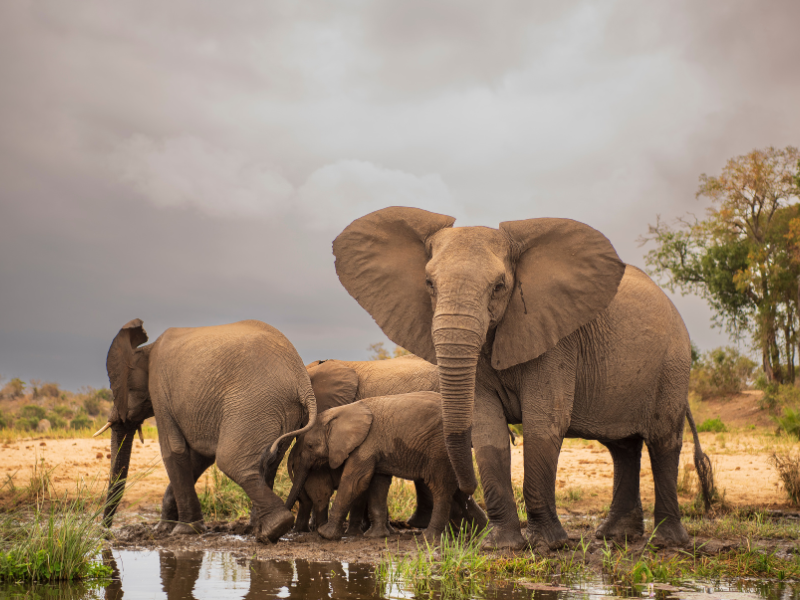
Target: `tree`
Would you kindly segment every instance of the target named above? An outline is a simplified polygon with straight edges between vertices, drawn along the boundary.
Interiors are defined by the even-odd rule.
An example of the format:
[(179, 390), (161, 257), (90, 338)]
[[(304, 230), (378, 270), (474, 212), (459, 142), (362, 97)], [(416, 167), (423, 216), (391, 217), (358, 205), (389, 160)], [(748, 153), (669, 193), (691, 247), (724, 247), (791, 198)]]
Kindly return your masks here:
[(4, 397), (13, 399), (23, 396), (25, 391), (26, 383), (19, 378), (13, 378), (6, 384), (0, 392), (0, 397)]
[(657, 247), (644, 257), (650, 272), (670, 290), (697, 294), (707, 300), (715, 313), (714, 324), (725, 328), (738, 339), (747, 335), (761, 351), (763, 370), (770, 381), (795, 381), (794, 361), (798, 327), (797, 323), (800, 276), (800, 212), (798, 186), (800, 151), (790, 146), (783, 149), (767, 148), (730, 159), (719, 176), (701, 175), (697, 197), (710, 198), (712, 205), (707, 211), (706, 219), (682, 218), (672, 227), (657, 220), (642, 241), (654, 241)]
[(384, 348), (383, 342), (379, 342), (367, 346), (371, 353), (368, 360), (384, 360), (412, 354), (410, 352), (399, 346), (395, 346), (394, 350), (391, 353)]

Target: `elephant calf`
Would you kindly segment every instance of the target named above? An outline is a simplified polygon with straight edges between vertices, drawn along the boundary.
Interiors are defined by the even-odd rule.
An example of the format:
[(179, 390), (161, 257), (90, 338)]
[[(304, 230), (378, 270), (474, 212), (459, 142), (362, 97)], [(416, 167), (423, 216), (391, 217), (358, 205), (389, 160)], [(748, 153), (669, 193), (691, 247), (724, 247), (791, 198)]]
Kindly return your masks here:
[(319, 535), (327, 539), (339, 539), (344, 533), (344, 520), (355, 500), (369, 490), (369, 509), (372, 526), (367, 535), (385, 535), (387, 497), (392, 476), (424, 482), (433, 494), (433, 507), (430, 522), (424, 532), (425, 538), (431, 540), (440, 537), (448, 523), (453, 502), (479, 510), (472, 500), (458, 490), (457, 480), (447, 454), (442, 425), (442, 404), (440, 394), (433, 392), (415, 392), (400, 395), (371, 398), (325, 411), (310, 430), (298, 438), (299, 453), (293, 486), (286, 504), (290, 508), (294, 505), (310, 471), (326, 464), (333, 469), (343, 468), (339, 489), (326, 524), (318, 528)]

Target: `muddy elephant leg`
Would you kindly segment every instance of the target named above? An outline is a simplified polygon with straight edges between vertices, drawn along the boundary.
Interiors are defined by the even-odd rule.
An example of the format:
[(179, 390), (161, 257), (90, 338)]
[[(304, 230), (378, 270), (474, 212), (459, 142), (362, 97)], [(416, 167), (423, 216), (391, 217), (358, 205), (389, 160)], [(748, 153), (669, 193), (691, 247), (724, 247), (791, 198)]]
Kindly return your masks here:
[(450, 485), (444, 485), (440, 483), (432, 481), (426, 481), (432, 492), (433, 496), (433, 507), (430, 522), (428, 526), (423, 533), (424, 539), (430, 543), (438, 543), (449, 522), (454, 493), (458, 489), (457, 484), (454, 479)]
[(596, 531), (596, 538), (617, 540), (632, 539), (642, 536), (644, 530), (643, 516), (640, 493), (640, 471), (641, 453), (643, 442), (642, 438), (637, 437), (604, 443), (611, 453), (614, 466), (614, 480), (612, 501), (609, 513), (607, 517)]
[(506, 420), (502, 408), (498, 402), (487, 399), (483, 394), (479, 394), (480, 388), (476, 387), (476, 396), (473, 420), (472, 438), (491, 529), (486, 539), (485, 545), (487, 549), (506, 549), (519, 550), (527, 544), (522, 536), (512, 486), (510, 444)]
[[(179, 519), (178, 506), (174, 496), (172, 485), (171, 484), (166, 487), (162, 502), (161, 518), (155, 530), (166, 533), (172, 531)], [(190, 454), (192, 466), (192, 476), (195, 484), (206, 470), (214, 463), (215, 458), (202, 455), (190, 449)]]
[(431, 492), (422, 480), (415, 480), (414, 483), (416, 492), (417, 502), (415, 512), (407, 522), (410, 527), (421, 529), (427, 527), (430, 521), (433, 504), (433, 497)]
[(371, 525), (364, 535), (368, 537), (387, 537), (395, 532), (389, 524), (388, 503), (388, 496), (392, 478), (390, 475), (374, 474), (367, 493), (368, 501), (369, 518)]
[(658, 442), (648, 442), (648, 446), (653, 474), (655, 491), (654, 525), (656, 529), (655, 539), (657, 543), (668, 545), (686, 545), (689, 541), (689, 536), (680, 519), (680, 510), (677, 493), (677, 481), (682, 441), (682, 431), (672, 443)]
[(310, 519), (313, 506), (311, 499), (305, 491), (306, 490), (301, 490), (299, 498), (299, 507), (295, 519), (295, 523), (292, 531), (297, 532), (297, 533), (310, 531)]
[(318, 527), (318, 532), (324, 539), (339, 540), (344, 534), (344, 521), (353, 503), (359, 496), (367, 491), (374, 472), (375, 460), (368, 456), (361, 456), (358, 449), (346, 460), (337, 493), (330, 511), (329, 520), (324, 526)]
[(368, 491), (356, 498), (351, 506), (349, 513), (348, 524), (345, 536), (360, 536), (364, 534), (365, 526), (368, 527), (367, 523), (369, 518), (367, 513), (368, 495)]
[(202, 510), (195, 488), (194, 468), (191, 451), (185, 439), (172, 421), (165, 417), (159, 416), (159, 439), (163, 460), (170, 482), (170, 487), (177, 506), (178, 516), (178, 522), (172, 530), (175, 534), (193, 534), (202, 533), (207, 530), (203, 522)]
[(466, 528), (467, 531), (477, 533), (483, 530), (488, 524), (488, 518), (481, 508), (477, 504), (472, 497), (457, 489), (453, 496), (449, 521), (452, 528), (459, 529)]
[(528, 364), (525, 374), (520, 396), (524, 435), (523, 451), (524, 461), (524, 480), (523, 491), (528, 519), (527, 536), (531, 546), (543, 541), (551, 550), (562, 546), (569, 539), (558, 517), (556, 509), (555, 490), (558, 461), (564, 436), (569, 428), (574, 397), (577, 359), (577, 337), (573, 336), (564, 340), (541, 356)]

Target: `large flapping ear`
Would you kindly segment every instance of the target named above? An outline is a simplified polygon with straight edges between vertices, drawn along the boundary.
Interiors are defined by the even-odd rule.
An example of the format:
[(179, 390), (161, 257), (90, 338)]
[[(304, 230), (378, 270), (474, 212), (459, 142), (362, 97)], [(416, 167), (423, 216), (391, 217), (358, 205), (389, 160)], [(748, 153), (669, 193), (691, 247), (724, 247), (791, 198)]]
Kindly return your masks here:
[(621, 261), (609, 240), (601, 233), (587, 225), (568, 219), (542, 218), (500, 223), (500, 228), (509, 235), (518, 254), (515, 273), (515, 285), (504, 316), (497, 328), (493, 347), (492, 366), (497, 369), (503, 369), (534, 359), (553, 347), (563, 338), (597, 317), (609, 304), (614, 297), (625, 270), (625, 264)]
[(139, 319), (134, 319), (123, 326), (111, 344), (107, 357), (107, 371), (114, 400), (114, 406), (121, 420), (125, 423), (128, 413), (128, 380), (130, 373), (135, 349), (149, 339), (143, 327), (143, 322)]
[(355, 370), (335, 360), (329, 360), (308, 369), (309, 376), (316, 401), (318, 414), (331, 408), (350, 404), (355, 401), (359, 380), (358, 375)]
[(327, 430), (328, 456), (330, 468), (337, 469), (348, 457), (367, 437), (373, 420), (373, 415), (368, 406), (362, 402), (356, 402), (348, 405), (331, 409), (326, 413), (325, 420)]
[(425, 283), (425, 266), (429, 259), (425, 244), (429, 237), (442, 229), (453, 225), (455, 218), (414, 208), (402, 207), (390, 207), (369, 214), (352, 222), (333, 242), (336, 270), (343, 286), (374, 319), (390, 340), (413, 353), (435, 364), (436, 356), (431, 333), (432, 313), (431, 302)]

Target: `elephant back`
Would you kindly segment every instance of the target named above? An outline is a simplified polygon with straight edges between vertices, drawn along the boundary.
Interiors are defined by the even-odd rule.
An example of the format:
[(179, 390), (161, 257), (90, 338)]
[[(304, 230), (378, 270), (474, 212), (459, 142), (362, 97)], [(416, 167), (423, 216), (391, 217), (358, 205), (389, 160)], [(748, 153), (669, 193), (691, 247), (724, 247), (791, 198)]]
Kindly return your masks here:
[(326, 361), (318, 361), (307, 366), (308, 371), (317, 404), (317, 412), (321, 413), (331, 408), (349, 404), (355, 401), (359, 383), (359, 377), (357, 372), (340, 361), (330, 360)]

